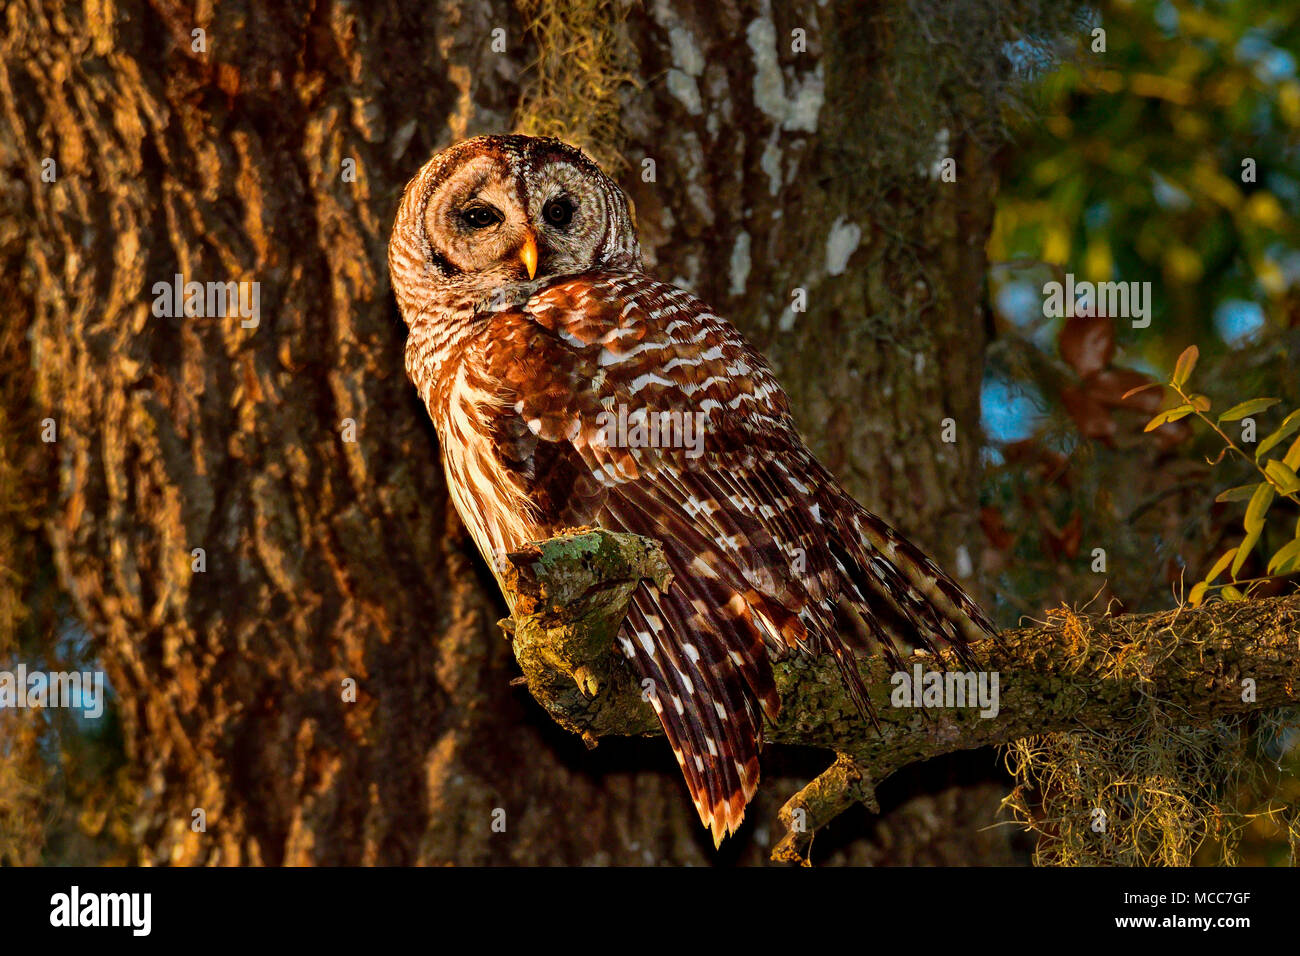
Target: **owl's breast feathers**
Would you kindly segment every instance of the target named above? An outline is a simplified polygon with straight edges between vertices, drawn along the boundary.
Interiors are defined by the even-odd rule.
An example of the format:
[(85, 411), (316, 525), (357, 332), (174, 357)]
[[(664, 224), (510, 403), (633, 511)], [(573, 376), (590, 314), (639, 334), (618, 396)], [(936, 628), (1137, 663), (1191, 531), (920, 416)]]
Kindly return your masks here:
[(774, 720), (780, 707), (770, 661), (793, 653), (832, 654), (863, 713), (872, 713), (852, 658), (874, 648), (896, 659), (900, 648), (949, 644), (961, 651), (992, 628), (974, 602), (917, 549), (854, 501), (809, 452), (794, 426), (784, 393), (765, 362), (730, 323), (681, 290), (641, 274), (603, 273), (558, 279), (517, 307), (479, 315), (472, 332), (434, 370), (413, 333), (407, 363), (439, 430), (454, 501), (487, 559), (564, 527), (592, 524), (660, 539), (675, 579), (664, 593), (643, 585), (635, 597), (618, 643), (640, 677), (652, 680), (652, 699), (702, 820), (718, 840), (738, 826), (759, 779), (762, 712)]

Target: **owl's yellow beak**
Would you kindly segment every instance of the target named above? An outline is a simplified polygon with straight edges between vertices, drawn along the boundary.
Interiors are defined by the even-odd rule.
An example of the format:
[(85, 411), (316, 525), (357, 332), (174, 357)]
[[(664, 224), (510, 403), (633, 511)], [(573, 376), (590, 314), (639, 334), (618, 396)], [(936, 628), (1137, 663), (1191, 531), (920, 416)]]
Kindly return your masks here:
[(519, 258), (526, 268), (529, 280), (533, 279), (536, 273), (538, 258), (538, 251), (535, 237), (530, 231), (519, 250)]

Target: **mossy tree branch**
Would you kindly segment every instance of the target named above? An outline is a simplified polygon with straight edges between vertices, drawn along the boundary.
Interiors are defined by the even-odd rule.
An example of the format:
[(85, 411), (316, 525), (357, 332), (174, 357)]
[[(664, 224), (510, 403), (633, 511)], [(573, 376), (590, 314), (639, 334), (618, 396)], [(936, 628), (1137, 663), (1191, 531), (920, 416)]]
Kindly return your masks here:
[[(1063, 609), (1050, 613), (1046, 622), (1008, 630), (974, 649), (990, 680), (997, 674), (997, 714), (982, 717), (979, 706), (914, 708), (893, 705), (893, 668), (881, 658), (859, 663), (880, 727), (863, 720), (846, 693), (833, 662), (789, 658), (774, 665), (783, 708), (780, 719), (767, 727), (767, 741), (824, 747), (837, 753), (835, 764), (787, 803), (780, 813), (788, 832), (773, 853), (774, 859), (803, 860), (814, 831), (856, 801), (874, 808), (874, 787), (902, 767), (946, 753), (1007, 743), (1036, 734), (1085, 728), (1100, 730), (1123, 727), (1155, 701), (1191, 726), (1232, 714), (1295, 704), (1300, 674), (1300, 596), (1117, 617), (1083, 617)], [(603, 735), (649, 735), (661, 732), (653, 710), (613, 644), (631, 595), (643, 579), (661, 588), (671, 581), (657, 541), (598, 530), (554, 538), (509, 556), (503, 578), (515, 611), (506, 625), (530, 691), (556, 721), (591, 743)], [(908, 673), (939, 671), (956, 662), (917, 655), (907, 662)]]

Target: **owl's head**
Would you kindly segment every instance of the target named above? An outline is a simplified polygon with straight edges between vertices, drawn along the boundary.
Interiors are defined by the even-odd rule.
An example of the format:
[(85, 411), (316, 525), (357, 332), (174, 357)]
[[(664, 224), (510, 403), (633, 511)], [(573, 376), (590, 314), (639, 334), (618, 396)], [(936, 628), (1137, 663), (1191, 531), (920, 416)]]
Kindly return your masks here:
[(597, 270), (640, 270), (641, 258), (627, 198), (619, 186), (578, 149), (553, 138), (512, 135), (475, 137), (458, 143), (435, 155), (407, 185), (389, 245), (389, 262), (394, 288), (406, 322), (411, 325), (433, 307), (482, 307), (496, 301), (519, 301), (548, 278)]

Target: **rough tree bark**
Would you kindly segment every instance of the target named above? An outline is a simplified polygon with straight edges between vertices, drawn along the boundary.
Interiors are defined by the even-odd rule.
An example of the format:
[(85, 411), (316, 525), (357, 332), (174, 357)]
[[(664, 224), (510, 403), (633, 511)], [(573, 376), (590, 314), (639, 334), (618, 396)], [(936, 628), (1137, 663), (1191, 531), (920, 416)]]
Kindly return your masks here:
[[(60, 578), (111, 679), (139, 786), (134, 837), (140, 863), (705, 863), (717, 859), (694, 817), (666, 747), (625, 745), (586, 754), (517, 687), (511, 648), (494, 625), (503, 609), (447, 501), (433, 434), (402, 372), (402, 336), (384, 269), (387, 231), (402, 187), (425, 158), (457, 137), (509, 128), (537, 49), (519, 11), (502, 0), (261, 3), (117, 0), (81, 5), (12, 0), (0, 36), (0, 218), (7, 261), (23, 264), (6, 282), (35, 381), (24, 416), (56, 420), (59, 440), (40, 449), (50, 492), (42, 530)], [(617, 142), (654, 272), (687, 284), (740, 325), (773, 360), (815, 448), (863, 500), (961, 571), (959, 544), (974, 552), (984, 242), (990, 226), (1000, 101), (999, 48), (1018, 9), (981, 3), (962, 14), (916, 13), (905, 1), (655, 3), (527, 4), (529, 11), (582, 7), (611, 24), (632, 83), (620, 85)], [(1005, 861), (1005, 836), (979, 833), (1001, 794), (990, 787), (935, 793), (834, 856), (841, 861)], [(259, 282), (261, 321), (153, 316), (153, 286), (178, 274), (198, 282)], [(771, 773), (747, 832), (724, 848), (725, 861), (765, 861), (784, 782)], [(943, 155), (957, 159), (958, 184), (940, 182), (929, 166)], [(360, 687), (355, 704), (340, 699), (346, 678)], [(956, 422), (956, 443), (941, 439), (944, 418)], [(191, 829), (194, 809), (206, 811), (207, 832)], [(206, 571), (192, 571), (195, 548), (205, 549)], [(506, 832), (493, 832), (494, 809), (505, 810)]]

